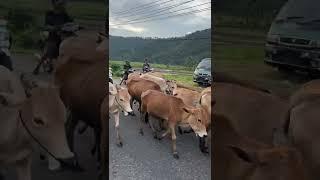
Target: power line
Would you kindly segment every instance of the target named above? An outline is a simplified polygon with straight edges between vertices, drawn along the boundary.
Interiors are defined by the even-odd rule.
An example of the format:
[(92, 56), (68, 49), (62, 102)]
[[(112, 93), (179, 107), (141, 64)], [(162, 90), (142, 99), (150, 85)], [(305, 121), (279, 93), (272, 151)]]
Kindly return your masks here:
[(169, 2), (173, 1), (175, 0), (168, 0), (164, 2), (160, 3), (157, 3), (163, 0), (157, 0), (157, 1), (145, 4), (144, 4), (140, 6), (135, 7), (121, 12), (114, 12), (113, 14), (119, 15), (124, 14), (126, 14), (138, 11), (145, 10), (142, 8), (151, 7), (157, 5), (165, 4)]
[(202, 6), (210, 3), (212, 2), (206, 2), (208, 3), (204, 3), (197, 5), (185, 8), (176, 10), (175, 11), (171, 11), (163, 13), (158, 14), (160, 13), (158, 12), (159, 13), (155, 13), (149, 14), (149, 17), (141, 18), (131, 19), (124, 22), (122, 23), (137, 21), (139, 21), (152, 18), (154, 17), (158, 17), (160, 16), (169, 14), (169, 15), (177, 12), (189, 9), (193, 9), (191, 8)]
[[(160, 11), (161, 12), (174, 8), (180, 6), (184, 4), (190, 3), (191, 2), (196, 0), (188, 0), (190, 1), (183, 2), (179, 4), (177, 4), (167, 7), (161, 8), (155, 11), (151, 11), (154, 12), (151, 14), (153, 14)], [(116, 15), (116, 19), (128, 17), (133, 16), (137, 16), (137, 15), (139, 16), (146, 13), (150, 12), (150, 8), (148, 11), (143, 12), (139, 14), (140, 13), (136, 14), (131, 14), (123, 16), (119, 16), (117, 17)]]
[(132, 22), (128, 21), (127, 23), (122, 24), (118, 24), (108, 25), (111, 26), (118, 26), (123, 25), (134, 24), (146, 22), (158, 20), (170, 19), (171, 18), (182, 16), (194, 14), (206, 11), (211, 10), (211, 6), (210, 8), (206, 8), (192, 11), (184, 13), (182, 13), (170, 16), (159, 18), (151, 19), (142, 21), (138, 21)]

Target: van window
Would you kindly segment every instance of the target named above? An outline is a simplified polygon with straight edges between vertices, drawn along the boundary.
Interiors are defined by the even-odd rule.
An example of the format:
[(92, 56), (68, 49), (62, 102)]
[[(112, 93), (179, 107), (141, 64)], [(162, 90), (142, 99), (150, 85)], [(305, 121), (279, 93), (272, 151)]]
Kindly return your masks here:
[(291, 20), (299, 22), (306, 22), (313, 21), (318, 22), (316, 21), (320, 19), (320, 12), (319, 14), (320, 8), (320, 1), (318, 0), (289, 0), (283, 7), (279, 13), (276, 19), (276, 22), (282, 20), (287, 21)]

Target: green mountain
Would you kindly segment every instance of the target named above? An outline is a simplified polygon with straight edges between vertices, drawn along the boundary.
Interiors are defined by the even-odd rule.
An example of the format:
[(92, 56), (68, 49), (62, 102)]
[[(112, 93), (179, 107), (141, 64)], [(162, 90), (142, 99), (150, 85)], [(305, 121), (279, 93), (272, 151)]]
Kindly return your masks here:
[(110, 46), (109, 50), (110, 54), (110, 58), (113, 60), (126, 60), (142, 62), (146, 57), (153, 63), (176, 65), (183, 65), (191, 61), (195, 62), (199, 62), (202, 58), (211, 57), (211, 29), (204, 29), (206, 30), (197, 31), (193, 33), (186, 35), (182, 37), (168, 38), (152, 38), (130, 37), (126, 37), (114, 36), (110, 35)]

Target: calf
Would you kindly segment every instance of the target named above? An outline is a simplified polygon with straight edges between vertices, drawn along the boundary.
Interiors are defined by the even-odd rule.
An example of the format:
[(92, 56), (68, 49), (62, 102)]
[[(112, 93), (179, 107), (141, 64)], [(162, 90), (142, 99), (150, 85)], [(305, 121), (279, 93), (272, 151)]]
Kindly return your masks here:
[(130, 103), (131, 97), (129, 93), (128, 94), (128, 89), (120, 86), (116, 86), (111, 83), (109, 83), (109, 96), (108, 107), (105, 107), (105, 101), (102, 105), (102, 108), (109, 109), (109, 113), (113, 115), (115, 120), (115, 125), (117, 137), (117, 144), (120, 148), (122, 145), (122, 143), (119, 131), (119, 121), (120, 111), (123, 111), (126, 116), (133, 111), (131, 108)]
[(225, 116), (214, 114), (213, 131), (214, 129), (213, 140), (214, 145), (213, 148), (213, 167), (214, 171), (213, 175), (213, 179), (224, 180), (272, 180), (305, 180), (309, 179), (304, 166), (301, 154), (294, 148), (288, 146), (288, 138), (281, 142), (283, 136), (274, 132), (273, 145), (270, 145), (262, 143), (241, 135), (234, 129), (231, 122)]
[[(174, 89), (173, 94), (174, 96), (183, 100), (183, 101), (186, 105), (195, 107), (200, 106), (206, 109), (208, 113), (209, 116), (211, 116), (211, 88), (207, 88), (205, 89), (200, 93), (197, 91), (184, 88), (178, 88), (178, 87)], [(208, 153), (208, 148), (206, 145), (205, 141), (206, 137), (202, 138), (199, 138), (199, 145), (201, 152), (206, 153)], [(179, 125), (178, 129), (180, 134), (192, 132), (192, 128), (189, 127), (189, 130), (185, 130), (183, 131)], [(206, 123), (207, 132), (208, 131), (209, 133), (211, 121), (210, 117)], [(209, 135), (210, 137), (210, 132)]]
[[(168, 123), (167, 130), (161, 135), (159, 137), (152, 126), (152, 123), (150, 123), (152, 129), (154, 133), (154, 137), (160, 140), (165, 137), (169, 133), (171, 133), (173, 154), (174, 158), (179, 158), (178, 153), (176, 149), (176, 138), (175, 129), (178, 124), (182, 124), (187, 125), (191, 127), (195, 133), (201, 137), (207, 135), (206, 129), (205, 122), (207, 122), (209, 118), (208, 114), (205, 109), (201, 108), (196, 108), (185, 105), (182, 100), (173, 96), (166, 95), (158, 91), (153, 90), (149, 90), (144, 92), (141, 97), (142, 101), (141, 108), (141, 121), (148, 115), (164, 120)], [(142, 124), (140, 128), (140, 133), (143, 134)]]

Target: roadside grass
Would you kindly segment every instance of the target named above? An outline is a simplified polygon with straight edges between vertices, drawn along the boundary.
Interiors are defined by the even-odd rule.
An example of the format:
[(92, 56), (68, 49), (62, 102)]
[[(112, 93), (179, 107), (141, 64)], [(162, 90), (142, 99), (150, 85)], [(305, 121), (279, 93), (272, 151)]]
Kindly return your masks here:
[[(152, 68), (162, 69), (166, 70), (179, 71), (191, 71), (193, 70), (189, 68), (184, 66), (175, 65), (171, 65), (157, 64), (151, 63)], [(141, 62), (130, 62), (131, 66), (134, 68), (136, 68), (141, 69), (143, 65), (143, 63)], [(123, 66), (125, 62), (123, 61), (112, 60), (110, 61), (109, 61), (111, 65), (114, 64), (120, 65), (121, 67)]]
[(171, 80), (175, 80), (179, 83), (185, 85), (194, 87), (198, 87), (198, 84), (197, 84), (193, 82), (193, 78), (192, 74), (190, 75), (182, 75), (184, 76), (177, 74), (164, 74), (165, 78), (166, 79)]
[[(157, 64), (152, 64), (151, 62), (151, 67), (161, 70), (168, 70), (170, 71), (162, 72), (167, 80), (175, 80), (179, 83), (195, 87), (199, 86), (197, 84), (193, 82), (193, 70), (190, 70), (190, 68), (182, 66), (171, 65)], [(121, 77), (123, 69), (124, 62), (122, 61), (117, 61), (111, 60), (113, 61), (109, 61), (109, 67), (112, 67), (113, 76), (117, 78)], [(141, 69), (143, 65), (143, 63), (139, 62), (130, 62), (131, 66), (135, 69)]]
[[(238, 78), (247, 80), (260, 86), (269, 89), (280, 96), (286, 98), (296, 89), (298, 88), (300, 84), (306, 82), (306, 79), (300, 75), (294, 74), (285, 74), (281, 73), (276, 69), (264, 63), (264, 45), (256, 46), (246, 44), (234, 43), (230, 45), (215, 45), (213, 53), (214, 61), (214, 67), (216, 71), (226, 72)], [(241, 29), (237, 29), (240, 31), (235, 33), (231, 27), (230, 34), (238, 33), (237, 40), (241, 39), (246, 40), (254, 39), (256, 41), (264, 41), (264, 36), (261, 34), (265, 32), (255, 32), (252, 39), (249, 34), (247, 29), (244, 29), (241, 33)], [(228, 36), (228, 31), (223, 31), (224, 35), (221, 36), (222, 41), (225, 38), (230, 40), (230, 36)], [(229, 28), (224, 28), (226, 30)], [(239, 34), (244, 34), (243, 36)]]

